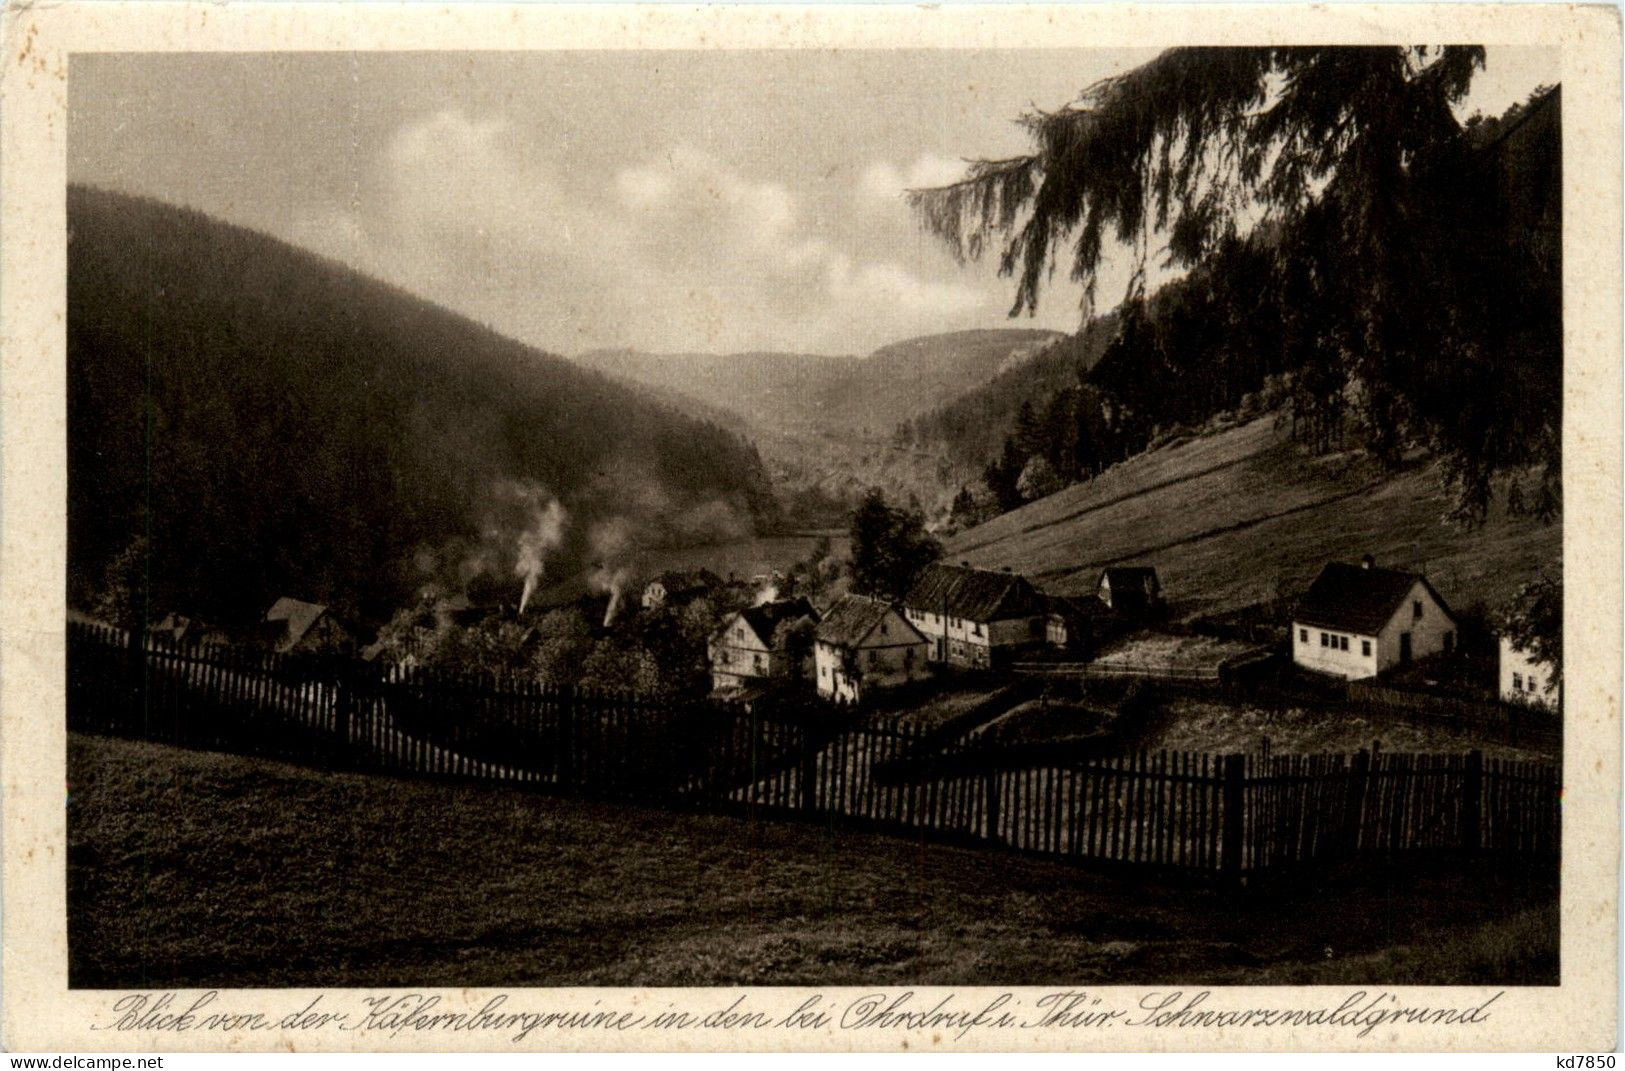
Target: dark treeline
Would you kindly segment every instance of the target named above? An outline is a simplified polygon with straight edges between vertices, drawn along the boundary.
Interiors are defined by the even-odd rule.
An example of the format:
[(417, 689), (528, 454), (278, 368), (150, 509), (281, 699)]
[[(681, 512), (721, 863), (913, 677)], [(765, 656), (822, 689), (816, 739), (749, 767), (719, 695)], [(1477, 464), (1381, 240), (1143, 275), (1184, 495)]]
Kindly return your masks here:
[(555, 555), (563, 566), (590, 560), (591, 521), (633, 509), (690, 519), (673, 534), (697, 539), (694, 525), (750, 526), (775, 510), (760, 459), (745, 440), (351, 270), (258, 234), (160, 203), (84, 188), (69, 188), (68, 332), (69, 598), (117, 617), (176, 609), (225, 621), (252, 618), (285, 593), (382, 619), (433, 575), (465, 583), (482, 569), (518, 591), (513, 565), (480, 541), (512, 540), (529, 520), (526, 507), (556, 496), (572, 520)]

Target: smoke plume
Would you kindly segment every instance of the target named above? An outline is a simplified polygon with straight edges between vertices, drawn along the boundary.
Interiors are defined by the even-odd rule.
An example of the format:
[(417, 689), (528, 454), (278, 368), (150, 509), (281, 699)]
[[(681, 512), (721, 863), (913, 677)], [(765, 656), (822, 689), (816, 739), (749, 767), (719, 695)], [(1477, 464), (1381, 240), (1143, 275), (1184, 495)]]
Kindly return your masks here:
[(544, 506), (538, 501), (531, 504), (531, 523), (519, 534), (517, 542), (518, 547), (514, 574), (524, 580), (518, 613), (523, 614), (543, 575), (548, 555), (559, 548), (563, 542), (567, 515), (561, 503), (549, 497)]
[(593, 524), (588, 533), (589, 549), (595, 561), (589, 579), (594, 590), (608, 593), (610, 598), (602, 624), (606, 628), (612, 623), (619, 609), (625, 587), (631, 576), (629, 557), (633, 546), (633, 526), (626, 518), (618, 516)]

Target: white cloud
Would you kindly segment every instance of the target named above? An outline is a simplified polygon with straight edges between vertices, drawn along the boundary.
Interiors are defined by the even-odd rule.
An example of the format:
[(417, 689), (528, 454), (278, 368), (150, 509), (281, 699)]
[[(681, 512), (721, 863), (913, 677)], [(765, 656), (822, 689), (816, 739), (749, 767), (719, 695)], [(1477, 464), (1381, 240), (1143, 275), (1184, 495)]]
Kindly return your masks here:
[(967, 165), (964, 161), (931, 154), (922, 154), (900, 168), (887, 160), (872, 163), (859, 177), (858, 190), (862, 198), (872, 202), (899, 202), (906, 190), (946, 185), (965, 177)]
[[(862, 350), (914, 334), (985, 323), (996, 317), (1004, 297), (956, 278), (930, 279), (895, 258), (859, 255), (828, 228), (809, 223), (797, 194), (782, 183), (741, 173), (716, 157), (679, 145), (660, 157), (631, 162), (612, 175), (580, 176), (504, 122), (445, 111), (401, 129), (379, 161), (378, 194), (352, 210), (314, 214), (295, 227), (295, 239), (541, 346), (562, 351), (621, 345), (664, 350), (704, 349)], [(941, 163), (923, 157), (885, 179), (906, 184), (941, 172)]]
[(986, 295), (974, 288), (960, 283), (942, 283), (923, 280), (895, 263), (873, 263), (855, 266), (843, 258), (838, 258), (830, 264), (827, 277), (830, 293), (839, 305), (876, 299), (903, 313), (952, 316), (986, 305)]

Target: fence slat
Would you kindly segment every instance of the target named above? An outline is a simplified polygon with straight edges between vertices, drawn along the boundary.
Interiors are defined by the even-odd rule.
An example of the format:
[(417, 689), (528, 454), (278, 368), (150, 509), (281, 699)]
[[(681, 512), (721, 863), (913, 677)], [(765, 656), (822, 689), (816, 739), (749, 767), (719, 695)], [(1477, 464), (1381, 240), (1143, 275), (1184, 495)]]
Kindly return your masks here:
[(1388, 754), (1378, 744), (1352, 755), (1214, 755), (1165, 750), (1018, 765), (978, 759), (976, 747), (935, 737), (923, 725), (820, 723), (789, 712), (698, 704), (665, 705), (625, 692), (593, 692), (511, 677), (301, 659), (250, 650), (161, 642), (155, 637), (72, 623), (67, 634), (69, 727), (336, 766), (549, 786), (560, 793), (692, 807), (738, 804), (748, 809), (867, 821), (910, 835), (967, 837), (1052, 856), (1176, 868), (1237, 879), (1253, 871), (1369, 855), (1424, 851), (1500, 852), (1555, 858), (1560, 840), (1559, 771), (1549, 764), (1485, 757), (1479, 750), (1457, 755)]

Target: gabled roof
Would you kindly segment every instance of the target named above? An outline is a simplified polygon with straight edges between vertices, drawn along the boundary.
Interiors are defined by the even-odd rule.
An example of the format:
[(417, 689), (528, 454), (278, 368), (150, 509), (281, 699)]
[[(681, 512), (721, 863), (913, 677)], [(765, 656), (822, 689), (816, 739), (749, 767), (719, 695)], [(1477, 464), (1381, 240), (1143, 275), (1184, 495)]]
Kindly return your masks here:
[(170, 613), (159, 621), (148, 626), (148, 633), (156, 633), (169, 634), (174, 641), (181, 641), (194, 626), (198, 626), (197, 631), (202, 632), (201, 625), (185, 615)]
[(816, 622), (820, 618), (810, 603), (804, 596), (767, 602), (741, 610), (741, 614), (764, 644), (772, 646), (775, 629), (785, 621), (809, 616)]
[(326, 610), (325, 606), (306, 602), (288, 597), (278, 598), (264, 618), (268, 623), (285, 622), (286, 630), (278, 645), (283, 650), (295, 647)]
[(1157, 582), (1157, 572), (1154, 567), (1144, 566), (1114, 566), (1103, 569), (1102, 577), (1112, 589), (1131, 587), (1143, 590), (1147, 581)]
[[(816, 640), (833, 646), (852, 647), (861, 645), (893, 610), (889, 603), (863, 596), (846, 595), (829, 608), (817, 627)], [(902, 634), (903, 642), (925, 642), (925, 638), (899, 614), (896, 619), (906, 631)]]
[(1017, 574), (936, 563), (927, 567), (916, 580), (904, 599), (904, 605), (914, 609), (982, 622), (1042, 613), (1045, 609), (1044, 600), (1024, 577)]
[(1328, 563), (1299, 602), (1293, 620), (1304, 624), (1333, 628), (1363, 635), (1376, 635), (1399, 609), (1416, 583), (1420, 582), (1447, 615), (1452, 614), (1448, 606), (1423, 575), (1405, 571), (1343, 563)]
[(1050, 612), (1066, 617), (1079, 619), (1110, 618), (1115, 616), (1112, 610), (1093, 594), (1084, 596), (1050, 595), (1046, 597)]

